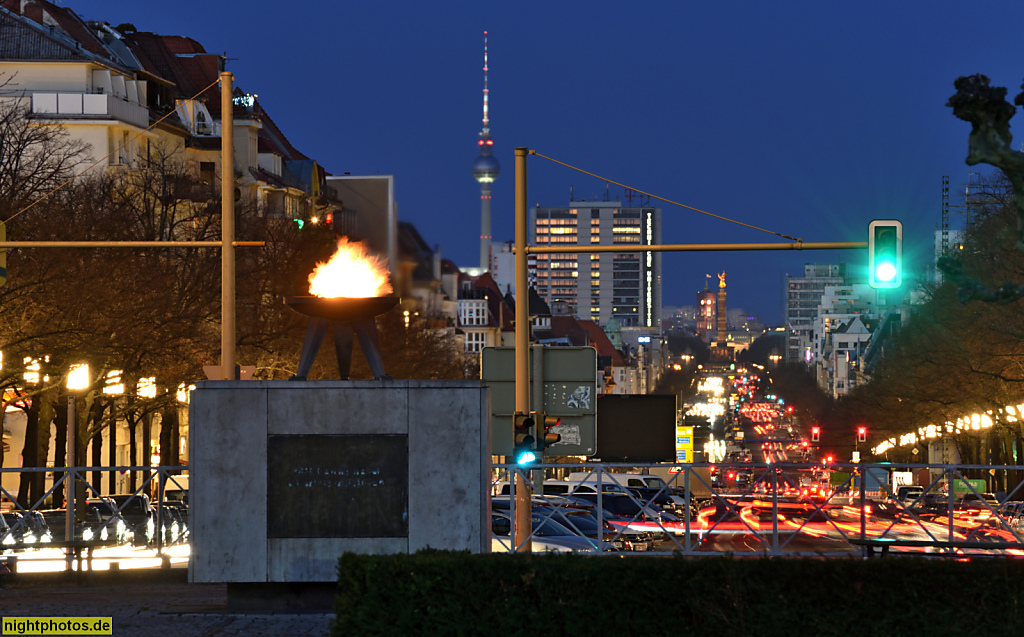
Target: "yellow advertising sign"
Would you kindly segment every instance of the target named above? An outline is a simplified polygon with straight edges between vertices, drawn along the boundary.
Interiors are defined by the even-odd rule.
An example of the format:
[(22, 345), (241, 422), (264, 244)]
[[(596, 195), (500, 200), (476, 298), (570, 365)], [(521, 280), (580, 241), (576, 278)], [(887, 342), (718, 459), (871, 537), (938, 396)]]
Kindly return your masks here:
[(693, 427), (676, 426), (676, 461), (683, 463), (693, 463)]

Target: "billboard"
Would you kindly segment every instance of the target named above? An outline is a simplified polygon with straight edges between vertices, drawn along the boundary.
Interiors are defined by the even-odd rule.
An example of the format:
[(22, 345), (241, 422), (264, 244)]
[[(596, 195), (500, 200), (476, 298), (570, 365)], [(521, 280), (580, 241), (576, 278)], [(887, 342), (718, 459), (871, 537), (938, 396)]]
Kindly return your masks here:
[(672, 462), (676, 460), (676, 399), (674, 395), (601, 395), (598, 399), (597, 445), (601, 462)]

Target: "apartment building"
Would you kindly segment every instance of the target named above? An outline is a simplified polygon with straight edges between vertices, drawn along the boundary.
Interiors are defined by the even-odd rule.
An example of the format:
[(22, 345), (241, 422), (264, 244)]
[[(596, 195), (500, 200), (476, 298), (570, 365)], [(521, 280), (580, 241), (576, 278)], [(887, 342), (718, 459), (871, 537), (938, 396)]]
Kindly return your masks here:
[[(661, 252), (635, 252), (630, 253), (571, 253), (538, 255), (531, 272), (538, 293), (556, 314), (566, 314), (605, 325), (614, 317), (622, 327), (647, 327), (661, 329)], [(532, 207), (528, 213), (529, 243), (540, 246), (564, 245), (573, 246), (653, 245), (661, 242), (661, 208), (624, 206), (619, 201), (574, 201), (564, 207)]]

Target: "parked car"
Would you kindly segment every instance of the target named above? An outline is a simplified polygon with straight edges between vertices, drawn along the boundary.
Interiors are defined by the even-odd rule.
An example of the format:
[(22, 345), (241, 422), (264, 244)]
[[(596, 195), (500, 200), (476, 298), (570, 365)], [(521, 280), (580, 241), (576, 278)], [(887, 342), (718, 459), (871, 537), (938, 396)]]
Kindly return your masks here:
[[(602, 495), (601, 505), (604, 511), (604, 518), (618, 528), (625, 527), (634, 531), (653, 533), (655, 538), (661, 538), (668, 532), (680, 533), (684, 531), (678, 517), (671, 513), (662, 511), (650, 506), (642, 507), (628, 495), (622, 494), (607, 493)], [(596, 505), (597, 501), (597, 494), (579, 493), (579, 497)]]
[[(598, 539), (598, 522), (595, 512), (595, 507), (589, 503), (580, 504), (555, 496), (547, 496), (543, 498), (534, 498), (533, 509), (534, 514), (554, 520), (573, 532), (592, 539)], [(653, 534), (625, 529), (620, 533), (608, 520), (612, 515), (608, 513), (603, 521), (602, 539), (613, 544), (619, 551), (647, 551), (653, 549)], [(496, 495), (492, 500), (492, 509), (508, 513), (511, 509), (509, 498)]]
[[(531, 547), (533, 552), (595, 553), (600, 550), (613, 552), (616, 548), (608, 542), (597, 542), (576, 534), (553, 520), (534, 515), (532, 519), (534, 534), (531, 540)], [(510, 552), (514, 549), (514, 541), (512, 537), (512, 520), (509, 514), (501, 511), (492, 511), (492, 551), (501, 553)]]
[[(607, 493), (602, 495), (601, 504), (604, 509), (617, 517), (631, 518), (635, 516), (639, 520), (658, 520), (662, 518), (663, 512), (649, 506), (642, 507), (628, 495)], [(579, 497), (597, 505), (597, 493), (577, 493)]]
[(1009, 527), (1018, 531), (1024, 531), (1024, 502), (1016, 501), (1002, 503), (999, 509), (999, 513), (1004, 519)]
[[(940, 492), (928, 492), (923, 495), (920, 504), (921, 508), (928, 513), (937, 514), (947, 514), (950, 508), (949, 501), (949, 494)], [(953, 505), (955, 508), (956, 500), (953, 500)]]
[(110, 500), (105, 499), (91, 499), (87, 500), (87, 506), (96, 510), (98, 513), (102, 522), (101, 530), (105, 530), (109, 538), (114, 538), (120, 543), (125, 543), (130, 540), (131, 534), (127, 524), (121, 514), (117, 512), (117, 505)]
[(171, 544), (181, 539), (186, 534), (188, 519), (187, 512), (183, 506), (176, 502), (164, 502), (158, 507), (159, 509), (154, 515), (158, 515), (163, 531), (163, 540), (164, 544)]
[[(106, 540), (114, 537), (114, 531), (107, 528), (98, 510), (94, 507), (88, 507), (85, 511), (80, 513), (81, 519), (74, 524), (74, 539), (87, 541), (94, 540)], [(65, 531), (66, 527), (66, 510), (62, 508), (38, 511), (43, 516), (54, 541), (63, 541), (66, 537)]]
[(628, 487), (628, 491), (632, 493), (642, 502), (656, 504), (664, 510), (679, 514), (685, 510), (685, 499), (678, 496), (674, 495), (666, 490), (662, 490), (658, 488), (642, 487)]
[(599, 484), (596, 480), (592, 481), (569, 481), (551, 480), (544, 482), (543, 491), (546, 494), (558, 495), (591, 493), (596, 494), (599, 488), (604, 493), (613, 493), (626, 494), (625, 488), (613, 481), (603, 481)]
[(999, 506), (999, 502), (993, 493), (966, 493), (957, 500), (955, 509), (964, 510), (995, 511)]
[(895, 499), (907, 506), (911, 506), (914, 502), (919, 500), (924, 493), (924, 487), (913, 485), (902, 485), (897, 487), (895, 494)]
[(2, 552), (4, 546), (14, 545), (18, 541), (5, 516), (0, 516), (0, 552)]
[(23, 518), (31, 529), (37, 543), (46, 543), (53, 539), (45, 519), (39, 511), (33, 510), (32, 511), (22, 511)]
[(132, 534), (132, 543), (137, 546), (151, 543), (155, 538), (155, 516), (148, 495), (143, 493), (138, 495), (124, 494), (107, 496), (107, 499), (114, 503), (117, 507), (128, 528)]
[[(46, 523), (39, 511), (7, 511), (2, 514), (3, 523), (0, 523), (0, 543), (11, 545), (15, 543), (25, 545), (37, 544), (50, 541), (50, 536)], [(3, 530), (6, 523), (7, 531)]]

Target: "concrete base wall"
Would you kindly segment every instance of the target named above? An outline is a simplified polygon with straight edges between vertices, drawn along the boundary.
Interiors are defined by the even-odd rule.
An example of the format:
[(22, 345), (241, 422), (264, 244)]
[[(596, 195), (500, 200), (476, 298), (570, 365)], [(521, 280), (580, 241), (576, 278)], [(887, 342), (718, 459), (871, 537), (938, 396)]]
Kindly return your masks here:
[[(489, 551), (488, 480), (490, 466), (489, 391), (478, 381), (205, 381), (198, 384), (190, 399), (190, 520), (192, 556), (189, 578), (194, 583), (293, 582), (335, 581), (338, 557), (345, 551), (364, 553), (407, 553), (428, 547), (479, 552)], [(408, 443), (407, 535), (402, 537), (268, 537), (268, 493), (268, 437), (290, 435), (313, 436), (364, 435), (406, 435)]]

